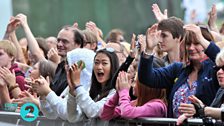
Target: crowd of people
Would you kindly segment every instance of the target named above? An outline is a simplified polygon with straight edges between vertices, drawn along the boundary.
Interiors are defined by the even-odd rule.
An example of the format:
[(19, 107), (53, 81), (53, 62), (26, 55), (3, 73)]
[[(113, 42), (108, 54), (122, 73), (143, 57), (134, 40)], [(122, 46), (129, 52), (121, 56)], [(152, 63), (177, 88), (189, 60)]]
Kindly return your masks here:
[[(100, 28), (92, 21), (86, 22), (85, 29), (79, 29), (78, 24), (68, 25), (63, 26), (56, 37), (50, 35), (47, 39), (34, 36), (28, 24), (26, 15), (22, 14), (18, 14), (10, 19), (5, 34), (4, 39), (0, 41), (0, 102), (1, 110), (5, 110), (5, 104), (14, 103), (18, 105), (17, 109), (12, 111), (19, 112), (22, 105), (28, 102), (35, 104), (40, 110), (40, 114), (44, 115), (46, 118), (53, 119), (61, 118), (72, 123), (84, 123), (87, 125), (108, 125), (111, 119), (122, 118), (126, 118), (131, 119), (141, 117), (163, 117), (178, 118), (177, 125), (180, 125), (186, 118), (201, 118), (210, 117), (224, 121), (224, 95), (224, 54), (222, 29), (219, 30), (216, 25), (216, 7), (214, 4), (209, 14), (208, 24), (196, 23), (185, 24), (182, 20), (176, 17), (168, 17), (167, 10), (162, 13), (158, 5), (153, 3), (152, 10), (157, 22), (147, 29), (146, 33), (138, 35), (133, 34), (130, 43), (125, 41), (124, 32), (119, 29), (113, 29), (109, 32), (104, 41), (103, 34)], [(24, 31), (25, 37), (18, 41), (16, 35), (16, 30), (20, 25)]]

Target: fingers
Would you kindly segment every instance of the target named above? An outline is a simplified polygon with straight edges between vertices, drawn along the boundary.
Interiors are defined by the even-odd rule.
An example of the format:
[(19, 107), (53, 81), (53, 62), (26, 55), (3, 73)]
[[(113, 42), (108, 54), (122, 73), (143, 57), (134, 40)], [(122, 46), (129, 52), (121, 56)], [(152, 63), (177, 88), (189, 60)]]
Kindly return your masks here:
[(181, 103), (179, 108), (177, 109), (182, 113), (195, 114), (195, 112), (196, 112), (194, 107), (193, 104), (189, 104)]
[(74, 22), (73, 27), (78, 28), (78, 23), (76, 22)]
[(136, 38), (136, 36), (133, 32), (131, 42), (131, 50), (135, 49), (136, 43), (135, 45), (136, 40), (135, 42)]
[(119, 75), (116, 80), (116, 89), (117, 91), (121, 89), (119, 89), (119, 82), (120, 82), (119, 78), (120, 80)]
[(184, 119), (185, 121), (188, 117), (184, 114), (182, 114), (182, 115), (178, 117), (176, 124), (177, 125), (179, 126), (180, 125), (184, 122)]

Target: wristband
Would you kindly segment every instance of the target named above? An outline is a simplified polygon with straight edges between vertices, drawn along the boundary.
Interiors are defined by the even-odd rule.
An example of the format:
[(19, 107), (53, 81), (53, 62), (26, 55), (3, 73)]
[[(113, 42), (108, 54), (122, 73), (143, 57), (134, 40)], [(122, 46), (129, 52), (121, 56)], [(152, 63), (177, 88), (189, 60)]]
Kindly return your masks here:
[(75, 89), (75, 90), (83, 85), (79, 85), (73, 88)]
[(204, 108), (206, 107), (204, 104), (203, 108), (199, 103), (191, 103), (193, 104), (196, 111), (196, 115), (195, 113), (194, 117), (198, 117), (202, 118), (205, 117)]

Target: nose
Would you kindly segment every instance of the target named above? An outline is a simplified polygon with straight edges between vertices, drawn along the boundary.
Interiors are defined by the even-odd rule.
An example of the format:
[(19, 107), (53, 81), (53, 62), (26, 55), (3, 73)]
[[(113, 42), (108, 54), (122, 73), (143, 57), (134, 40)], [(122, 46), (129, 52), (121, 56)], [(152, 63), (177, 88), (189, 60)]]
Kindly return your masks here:
[(190, 50), (193, 50), (194, 48), (194, 44), (190, 44), (189, 47)]
[(221, 68), (216, 72), (219, 73), (223, 73), (224, 72), (222, 68)]
[(163, 41), (163, 40), (161, 36), (161, 34), (158, 38), (159, 43), (162, 43)]
[(98, 70), (101, 70), (103, 67), (102, 63), (101, 63), (96, 66)]

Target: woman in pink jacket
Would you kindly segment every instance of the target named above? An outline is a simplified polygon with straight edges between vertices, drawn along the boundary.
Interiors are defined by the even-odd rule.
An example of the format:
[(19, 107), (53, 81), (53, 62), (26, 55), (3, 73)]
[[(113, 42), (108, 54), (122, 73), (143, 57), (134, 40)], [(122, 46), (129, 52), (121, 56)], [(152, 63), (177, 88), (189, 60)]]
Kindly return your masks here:
[(126, 72), (121, 71), (118, 76), (117, 79), (116, 84), (116, 88), (117, 92), (105, 103), (101, 113), (100, 118), (104, 120), (109, 120), (118, 117), (126, 118), (130, 119), (140, 117), (166, 117), (167, 113), (167, 108), (166, 93), (165, 89), (159, 89), (151, 88), (147, 87), (142, 84), (141, 85), (137, 79), (136, 84), (134, 87), (134, 91), (133, 94), (137, 96), (136, 100), (131, 101), (129, 94), (129, 92), (130, 84), (128, 80), (128, 76)]

